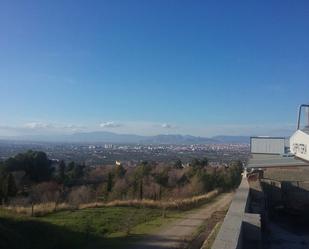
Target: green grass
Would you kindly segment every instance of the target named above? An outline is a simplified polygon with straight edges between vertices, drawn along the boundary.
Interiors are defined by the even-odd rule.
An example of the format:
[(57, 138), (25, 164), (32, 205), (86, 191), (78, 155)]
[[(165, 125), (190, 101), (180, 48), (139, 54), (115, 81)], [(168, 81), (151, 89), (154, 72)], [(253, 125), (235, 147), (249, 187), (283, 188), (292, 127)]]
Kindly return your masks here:
[[(141, 239), (146, 235), (152, 233), (173, 221), (182, 217), (195, 210), (181, 211), (175, 211), (167, 210), (164, 219), (162, 215), (162, 209), (134, 207), (100, 207), (69, 211), (62, 211), (51, 213), (41, 217), (30, 217), (16, 214), (6, 210), (0, 209), (0, 249), (67, 249), (98, 248), (102, 249), (107, 248), (127, 248), (134, 242)], [(207, 204), (217, 199), (219, 197), (215, 197), (208, 200)]]
[(162, 211), (157, 209), (126, 207), (103, 207), (72, 211), (63, 211), (51, 214), (41, 217), (32, 218), (14, 214), (0, 209), (0, 248), (11, 249), (51, 249), (72, 248), (76, 249), (83, 248), (125, 248), (133, 242), (142, 238), (145, 234), (149, 234), (170, 221), (182, 217), (179, 211), (168, 211), (166, 219), (162, 217)]
[(72, 211), (67, 211), (50, 214), (44, 217), (40, 218), (40, 220), (45, 221), (52, 224), (66, 227), (73, 231), (82, 232), (90, 230), (92, 234), (99, 235), (107, 235), (116, 231), (123, 230), (127, 227), (132, 227), (145, 222), (156, 218), (161, 215), (161, 211), (152, 209), (143, 209), (127, 207), (106, 207), (102, 208), (96, 208)]

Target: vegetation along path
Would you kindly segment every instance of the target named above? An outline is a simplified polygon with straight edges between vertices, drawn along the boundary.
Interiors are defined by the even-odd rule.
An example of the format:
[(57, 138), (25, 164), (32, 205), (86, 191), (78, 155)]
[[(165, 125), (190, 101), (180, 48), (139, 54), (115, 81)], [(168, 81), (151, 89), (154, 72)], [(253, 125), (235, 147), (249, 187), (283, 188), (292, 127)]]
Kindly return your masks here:
[(226, 209), (230, 203), (232, 199), (233, 193), (226, 193), (222, 194), (212, 202), (204, 206), (189, 213), (182, 218), (175, 221), (165, 226), (160, 230), (153, 234), (146, 237), (142, 240), (134, 244), (132, 248), (137, 249), (156, 249), (179, 248), (184, 248), (188, 247), (189, 243), (194, 237), (194, 235), (207, 219), (211, 217), (213, 213), (217, 211), (221, 211)]

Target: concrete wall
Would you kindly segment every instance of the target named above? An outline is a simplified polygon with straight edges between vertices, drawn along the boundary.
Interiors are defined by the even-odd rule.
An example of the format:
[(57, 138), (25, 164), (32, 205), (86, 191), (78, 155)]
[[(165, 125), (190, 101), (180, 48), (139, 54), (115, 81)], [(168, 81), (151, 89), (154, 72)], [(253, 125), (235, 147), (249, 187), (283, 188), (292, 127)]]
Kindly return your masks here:
[(261, 183), (263, 184), (263, 189), (266, 196), (267, 204), (268, 208), (272, 208), (278, 205), (284, 205), (289, 211), (296, 212), (302, 212), (306, 213), (308, 209), (309, 205), (309, 181), (304, 182), (298, 181), (277, 181), (269, 179), (261, 179)]
[(251, 153), (266, 154), (284, 154), (285, 152), (285, 138), (273, 137), (251, 137), (250, 142)]
[(250, 196), (249, 197), (250, 190), (248, 182), (246, 177), (244, 176), (240, 185), (235, 194), (229, 209), (221, 227), (212, 247), (212, 249), (244, 249), (248, 248), (253, 249), (260, 247), (261, 237), (260, 229), (261, 225), (260, 220), (260, 214), (248, 214), (247, 212), (249, 208)]

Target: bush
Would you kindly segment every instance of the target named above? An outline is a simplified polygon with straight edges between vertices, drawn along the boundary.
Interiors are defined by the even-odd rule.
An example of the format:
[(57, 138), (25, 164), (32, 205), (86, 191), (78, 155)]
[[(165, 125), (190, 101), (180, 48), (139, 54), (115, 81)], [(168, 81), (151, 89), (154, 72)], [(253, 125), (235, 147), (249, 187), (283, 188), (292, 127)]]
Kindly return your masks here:
[(90, 187), (86, 186), (82, 186), (80, 187), (76, 187), (72, 189), (68, 196), (68, 200), (69, 204), (73, 206), (77, 206), (80, 204), (84, 203), (88, 203), (95, 200), (95, 194), (93, 190)]
[(59, 200), (60, 196), (61, 186), (55, 182), (43, 182), (32, 187), (30, 194), (31, 201), (35, 203), (58, 202), (57, 201)]

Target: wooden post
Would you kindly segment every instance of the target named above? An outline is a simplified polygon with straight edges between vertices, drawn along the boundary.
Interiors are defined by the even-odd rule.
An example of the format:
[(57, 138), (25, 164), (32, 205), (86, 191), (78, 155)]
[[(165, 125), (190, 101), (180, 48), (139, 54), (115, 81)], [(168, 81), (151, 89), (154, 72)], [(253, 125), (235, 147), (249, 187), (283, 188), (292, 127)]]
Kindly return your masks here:
[(32, 201), (31, 206), (31, 217), (35, 216), (34, 215), (34, 203)]
[(95, 194), (95, 204), (96, 202), (95, 207), (97, 207), (97, 192), (98, 192), (96, 187)]

